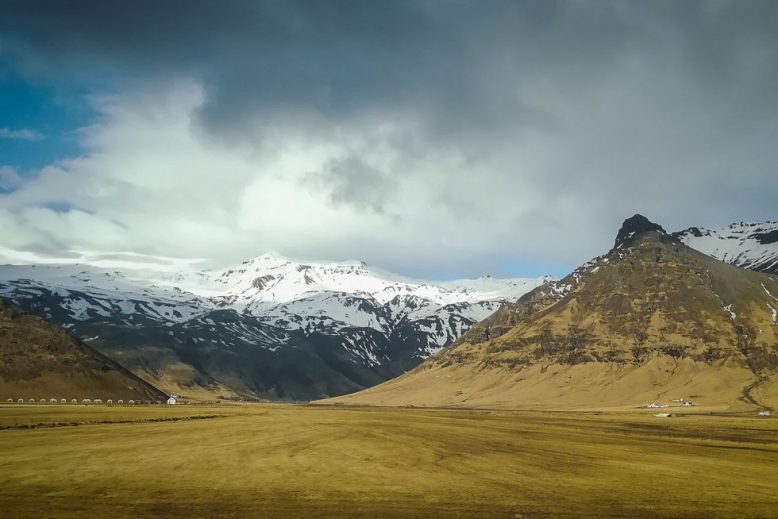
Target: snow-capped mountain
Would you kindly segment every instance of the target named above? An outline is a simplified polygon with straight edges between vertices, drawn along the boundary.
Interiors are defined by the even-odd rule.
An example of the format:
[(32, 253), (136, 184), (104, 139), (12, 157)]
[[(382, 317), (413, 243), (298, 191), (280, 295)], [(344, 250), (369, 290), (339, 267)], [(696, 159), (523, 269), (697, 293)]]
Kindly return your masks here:
[(359, 389), (400, 374), (460, 337), (472, 324), (496, 311), (505, 301), (512, 301), (549, 279), (496, 279), (491, 277), (443, 282), (428, 282), (410, 279), (373, 269), (360, 262), (328, 263), (298, 263), (269, 253), (231, 268), (207, 271), (163, 272), (109, 269), (80, 265), (0, 266), (0, 296), (65, 327), (90, 344), (105, 351), (163, 388), (185, 393), (205, 390), (222, 394), (249, 394), (304, 399)]
[[(268, 323), (283, 322), (283, 326), (293, 329), (325, 328), (335, 326), (367, 327), (386, 331), (400, 318), (440, 317), (455, 313), (471, 320), (481, 320), (503, 302), (517, 298), (541, 283), (545, 279), (495, 279), (490, 277), (434, 283), (409, 279), (369, 268), (363, 262), (329, 263), (297, 263), (272, 254), (245, 261), (239, 266), (221, 270), (174, 274), (155, 281), (155, 286), (186, 292), (211, 301), (218, 307), (228, 307), (240, 312), (252, 315)], [(431, 338), (439, 347), (446, 342), (444, 335)]]
[(778, 274), (778, 220), (758, 223), (734, 223), (724, 229), (714, 230), (692, 227), (673, 234), (687, 245), (704, 253), (731, 264), (752, 270)]

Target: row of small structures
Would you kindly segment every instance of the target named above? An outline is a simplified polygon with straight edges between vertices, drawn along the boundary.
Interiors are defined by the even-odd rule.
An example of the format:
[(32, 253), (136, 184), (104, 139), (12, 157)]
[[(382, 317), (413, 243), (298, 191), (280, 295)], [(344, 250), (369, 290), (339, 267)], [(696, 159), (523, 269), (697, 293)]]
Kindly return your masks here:
[[(11, 404), (15, 403), (20, 404), (69, 404), (73, 405), (79, 403), (79, 400), (74, 398), (69, 401), (64, 398), (58, 399), (54, 398), (48, 399), (41, 399), (37, 400), (33, 398), (26, 400), (22, 397), (15, 400), (12, 398), (8, 398), (7, 403)], [(83, 398), (80, 403), (84, 405), (124, 405), (126, 400), (120, 399), (115, 401), (112, 399), (103, 400), (99, 398), (95, 399)], [(134, 405), (145, 404), (166, 404), (171, 405), (177, 403), (177, 397), (171, 396), (165, 401), (159, 400), (155, 401), (147, 400), (135, 400), (131, 399), (126, 401), (126, 404)]]
[[(696, 405), (682, 397), (671, 399), (671, 403), (685, 407), (692, 407)], [(641, 407), (652, 409), (660, 409), (667, 408), (668, 404), (653, 402)], [(772, 410), (768, 409), (762, 409), (756, 415), (760, 417), (770, 417), (772, 414)], [(674, 416), (671, 412), (661, 412), (653, 415), (654, 417), (665, 418)]]

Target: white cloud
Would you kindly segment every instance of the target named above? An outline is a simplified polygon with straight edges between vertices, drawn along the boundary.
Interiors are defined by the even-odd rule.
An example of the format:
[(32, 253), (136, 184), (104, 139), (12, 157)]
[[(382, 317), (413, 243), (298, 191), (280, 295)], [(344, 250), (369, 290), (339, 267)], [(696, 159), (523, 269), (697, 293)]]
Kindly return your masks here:
[(54, 256), (75, 256), (78, 250), (104, 251), (129, 250), (154, 256), (211, 257), (222, 263), (272, 250), (302, 259), (355, 258), (413, 275), (426, 272), (480, 274), (507, 263), (574, 266), (609, 247), (621, 220), (638, 211), (668, 228), (725, 225), (735, 220), (775, 218), (778, 119), (776, 2), (464, 2), (453, 5), (363, 2), (348, 11), (328, 2), (252, 4), (228, 1), (215, 10), (208, 2), (164, 3), (150, 7), (82, 2), (40, 9), (24, 1), (13, 5), (3, 42), (24, 76), (62, 90), (121, 89), (91, 100), (100, 118), (81, 132), (83, 156), (49, 166), (31, 177), (9, 170), (1, 175), (0, 216), (3, 245), (14, 250)]
[(0, 246), (0, 264), (16, 264), (20, 265), (33, 264), (86, 264), (105, 268), (136, 269), (144, 269), (156, 272), (175, 272), (196, 268), (204, 263), (204, 259), (187, 259), (145, 255), (127, 251), (111, 252), (79, 251), (74, 249), (69, 256), (61, 256), (16, 250)]
[(38, 141), (43, 139), (43, 135), (37, 131), (25, 128), (13, 130), (3, 126), (0, 130), (0, 139), (10, 139), (30, 141)]
[[(221, 265), (271, 251), (302, 259), (361, 259), (385, 268), (411, 274), (455, 272), (474, 276), (491, 270), (506, 259), (573, 266), (608, 248), (622, 219), (640, 211), (671, 229), (694, 224), (707, 225), (713, 208), (735, 221), (750, 202), (731, 196), (747, 187), (727, 173), (734, 167), (748, 168), (747, 153), (765, 153), (758, 141), (733, 137), (722, 130), (699, 131), (698, 123), (705, 107), (690, 104), (682, 116), (659, 114), (636, 98), (603, 97), (603, 92), (628, 92), (644, 79), (639, 75), (614, 78), (606, 91), (598, 85), (572, 92), (524, 83), (523, 101), (547, 116), (548, 124), (512, 130), (508, 127), (498, 141), (433, 140), (426, 132), (422, 114), (400, 110), (376, 112), (334, 122), (315, 114), (298, 114), (293, 120), (259, 120), (234, 142), (226, 142), (202, 126), (198, 113), (206, 97), (202, 84), (184, 80), (159, 88), (91, 99), (99, 115), (96, 123), (79, 131), (84, 151), (80, 157), (53, 164), (25, 179), (5, 169), (12, 192), (0, 195), (0, 217), (6, 261), (24, 257), (92, 258), (110, 251), (128, 251), (150, 257), (208, 258)], [(754, 167), (747, 177), (758, 184), (759, 170)], [(712, 185), (729, 186), (725, 192), (711, 189)], [(122, 257), (121, 261), (147, 261), (142, 258)], [(698, 206), (688, 204), (690, 197), (699, 199)]]
[(16, 169), (8, 166), (0, 166), (0, 190), (9, 191), (16, 188), (21, 182), (21, 178)]

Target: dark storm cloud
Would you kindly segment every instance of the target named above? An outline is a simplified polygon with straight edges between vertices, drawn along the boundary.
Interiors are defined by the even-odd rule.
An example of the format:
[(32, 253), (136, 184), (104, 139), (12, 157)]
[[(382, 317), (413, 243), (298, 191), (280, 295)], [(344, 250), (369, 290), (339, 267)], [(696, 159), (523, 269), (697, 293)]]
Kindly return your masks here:
[[(481, 246), (503, 255), (521, 255), (575, 262), (610, 242), (614, 222), (639, 210), (654, 216), (669, 228), (691, 225), (720, 225), (734, 219), (775, 217), (778, 113), (778, 3), (773, 1), (403, 1), (381, 2), (341, 1), (223, 1), (47, 2), (5, 1), (0, 6), (0, 51), (8, 63), (34, 80), (109, 91), (194, 77), (205, 90), (197, 122), (209, 139), (228, 145), (242, 143), (261, 152), (293, 133), (306, 141), (349, 142), (342, 153), (305, 177), (304, 188), (324, 191), (330, 202), (392, 217), (408, 211), (408, 192), (420, 195), (414, 217), (423, 220), (422, 205), (441, 207), (459, 228), (464, 220), (481, 223), (466, 229), (492, 237)], [(554, 233), (567, 243), (563, 252), (536, 243)], [(593, 241), (591, 229), (604, 229)], [(355, 134), (367, 142), (354, 145)]]
[[(199, 76), (209, 89), (202, 114), (209, 127), (228, 134), (262, 119), (314, 113), (328, 120), (338, 120), (383, 107), (409, 107), (423, 113), (430, 135), (467, 141), (489, 138), (527, 126), (554, 122), (522, 97), (519, 87), (544, 81), (571, 92), (596, 87), (629, 67), (649, 67), (657, 76), (680, 73), (679, 67), (688, 67), (676, 88), (727, 96), (735, 86), (767, 95), (776, 76), (775, 49), (778, 18), (775, 2), (679, 2), (497, 1), (475, 2), (408, 1), (378, 2), (332, 1), (138, 1), (134, 2), (74, 1), (4, 1), (3, 48), (31, 74), (46, 75), (56, 81), (154, 79), (178, 74)], [(752, 52), (773, 52), (756, 78), (743, 77), (741, 68)]]
[[(610, 72), (625, 56), (657, 34), (645, 34), (655, 18), (638, 4), (540, 1), (528, 2), (357, 2), (351, 1), (207, 2), (197, 1), (129, 2), (82, 1), (70, 2), (4, 2), (5, 47), (33, 74), (54, 75), (57, 80), (93, 79), (107, 73), (122, 80), (193, 73), (205, 79), (209, 89), (204, 115), (210, 123), (227, 131), (243, 119), (312, 110), (328, 118), (348, 117), (366, 108), (410, 104), (426, 113), (432, 130), (449, 134), (463, 126), (487, 129), (515, 123), (515, 115), (526, 116), (513, 87), (523, 76), (568, 82), (571, 87)], [(698, 10), (681, 3), (671, 10), (656, 4), (669, 15), (660, 20), (672, 31), (676, 16), (690, 25), (699, 25), (703, 3)], [(760, 12), (746, 23), (765, 21)], [(722, 35), (717, 26), (710, 28), (715, 39)], [(713, 63), (715, 70), (726, 70), (721, 63)], [(714, 17), (728, 17), (726, 8)]]
[(326, 186), (331, 186), (331, 199), (335, 202), (367, 207), (378, 213), (384, 213), (386, 201), (393, 196), (397, 186), (390, 175), (365, 162), (358, 157), (350, 155), (342, 159), (332, 160), (325, 164), (320, 175), (313, 176), (314, 184), (323, 182)]

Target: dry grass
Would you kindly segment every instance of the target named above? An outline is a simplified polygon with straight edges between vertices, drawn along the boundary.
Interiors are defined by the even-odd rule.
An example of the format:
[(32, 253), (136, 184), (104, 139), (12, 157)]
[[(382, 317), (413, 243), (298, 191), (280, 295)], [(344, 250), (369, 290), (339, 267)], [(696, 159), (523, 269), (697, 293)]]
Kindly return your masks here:
[[(663, 420), (639, 415), (338, 408), (270, 405), (139, 407), (135, 408), (0, 406), (0, 425), (75, 422), (85, 425), (21, 430), (0, 430), (0, 509), (5, 517), (195, 517), (624, 517), (769, 517), (778, 514), (778, 420), (691, 416)], [(217, 415), (210, 419), (162, 422), (100, 423), (110, 420), (142, 420)]]
[(673, 398), (686, 398), (694, 401), (696, 412), (742, 412), (754, 415), (761, 408), (778, 407), (778, 386), (775, 382), (776, 376), (767, 378), (749, 395), (761, 405), (751, 404), (742, 398), (746, 390), (755, 380), (753, 372), (735, 362), (721, 361), (711, 364), (685, 359), (673, 359), (667, 356), (654, 356), (642, 365), (624, 365), (594, 362), (575, 365), (554, 364), (534, 365), (512, 370), (501, 368), (486, 368), (472, 364), (443, 366), (432, 364), (363, 391), (321, 401), (325, 403), (342, 403), (350, 405), (440, 407), (569, 410), (630, 410), (655, 401), (673, 406), (672, 412), (689, 410), (671, 402)]
[(0, 409), (0, 430), (42, 428), (128, 422), (132, 423), (219, 417), (227, 416), (242, 411), (236, 406), (224, 405), (211, 407), (178, 405), (179, 406), (155, 405), (117, 405), (113, 406), (103, 405), (2, 405)]

